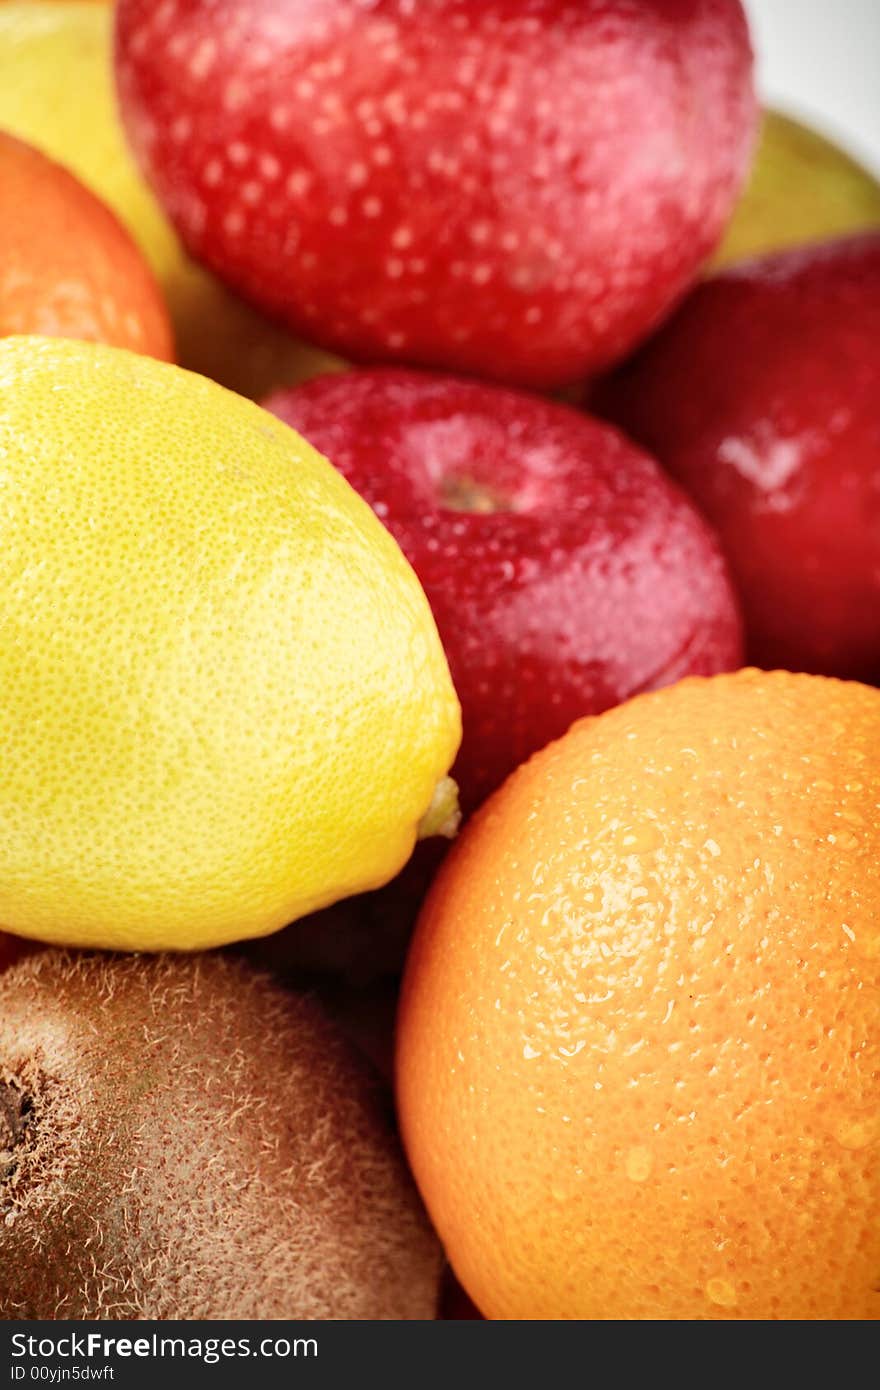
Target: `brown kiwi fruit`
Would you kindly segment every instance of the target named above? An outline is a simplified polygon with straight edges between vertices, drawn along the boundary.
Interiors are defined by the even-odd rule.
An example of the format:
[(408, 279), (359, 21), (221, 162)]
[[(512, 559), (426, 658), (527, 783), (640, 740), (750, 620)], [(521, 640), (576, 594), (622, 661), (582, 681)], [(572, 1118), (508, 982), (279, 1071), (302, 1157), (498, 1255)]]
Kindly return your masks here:
[(81, 955), (49, 950), (28, 958), (0, 977), (0, 1319), (434, 1319), (442, 1257), (398, 1149), (386, 1093), (312, 999), (286, 991), (242, 962), (215, 955), (160, 957)]

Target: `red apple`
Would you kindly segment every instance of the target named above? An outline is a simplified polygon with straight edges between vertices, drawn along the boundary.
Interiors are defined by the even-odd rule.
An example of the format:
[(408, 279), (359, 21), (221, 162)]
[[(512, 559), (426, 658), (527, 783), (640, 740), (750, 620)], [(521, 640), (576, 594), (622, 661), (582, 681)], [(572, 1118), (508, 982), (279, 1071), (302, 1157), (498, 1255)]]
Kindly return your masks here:
[(447, 1267), (441, 1281), (440, 1298), (438, 1318), (442, 1320), (483, 1320), (483, 1316), (458, 1281), (451, 1268)]
[(327, 455), (393, 533), (426, 588), (463, 709), (464, 738), (454, 770), (465, 811), (473, 809), (521, 760), (567, 729), (573, 720), (692, 673), (708, 674), (737, 666), (741, 656), (738, 613), (716, 540), (691, 505), (648, 456), (609, 427), (563, 405), (501, 388), (413, 371), (380, 368), (324, 377), (269, 398), (266, 405)]
[(0, 932), (0, 973), (11, 965), (17, 960), (36, 949), (37, 944)]
[(875, 233), (757, 259), (700, 284), (659, 336), (596, 393), (597, 404), (660, 458), (719, 531), (744, 605), (749, 657), (757, 664), (880, 682), (880, 234)]
[(351, 990), (378, 989), (401, 972), (411, 932), (426, 893), (450, 842), (436, 837), (417, 843), (412, 858), (389, 884), (381, 889), (347, 898), (317, 913), (297, 919), (279, 932), (235, 947), (257, 965), (306, 985), (315, 980), (340, 980)]
[[(398, 992), (397, 983), (407, 940), (398, 941), (393, 961), (384, 953), (377, 962), (370, 951), (372, 937), (368, 923), (358, 918), (357, 905), (380, 894), (364, 894), (296, 922), (284, 930), (265, 937), (237, 943), (226, 949), (229, 955), (242, 956), (264, 971), (268, 970), (284, 985), (315, 996), (349, 1039), (371, 1062), (388, 1087), (392, 1084), (394, 1037)], [(295, 931), (302, 923), (311, 926), (299, 937)], [(357, 968), (362, 962), (364, 967), (358, 975)], [(339, 910), (348, 905), (348, 913)]]
[(748, 166), (756, 114), (747, 26), (738, 0), (300, 0), (118, 0), (115, 62), (122, 115), (137, 155), (189, 249), (237, 290), (299, 333), (358, 361), (408, 361), (545, 387), (565, 384), (624, 355), (676, 301), (719, 239)]
[[(272, 396), (265, 404), (312, 440), (372, 505), (402, 546), (425, 586), (443, 638), (464, 712), (464, 744), (455, 768), (466, 812), (474, 808), (524, 757), (566, 729), (572, 720), (684, 675), (738, 666), (741, 654), (738, 615), (717, 544), (691, 506), (648, 457), (607, 427), (565, 406), (495, 387), (409, 371), (377, 369), (330, 377)], [(390, 885), (294, 923), (255, 949), (276, 968), (343, 972), (360, 984), (400, 970), (414, 918), (443, 855), (444, 843), (429, 839)]]
[(430, 884), (450, 846), (450, 841), (435, 837), (418, 843), (409, 862), (386, 887), (339, 901), (331, 907), (298, 919), (272, 936), (244, 943), (238, 949), (252, 962), (281, 976), (301, 982), (340, 980), (344, 988), (355, 990), (381, 990), (387, 982), (400, 977), (413, 927)]

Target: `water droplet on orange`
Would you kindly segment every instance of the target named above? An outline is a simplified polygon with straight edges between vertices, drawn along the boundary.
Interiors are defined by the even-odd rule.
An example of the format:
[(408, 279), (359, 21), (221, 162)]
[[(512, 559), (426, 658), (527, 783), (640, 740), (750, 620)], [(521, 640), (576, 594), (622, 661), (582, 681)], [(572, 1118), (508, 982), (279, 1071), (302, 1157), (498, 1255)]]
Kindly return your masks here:
[(625, 1161), (625, 1170), (628, 1178), (634, 1182), (644, 1182), (651, 1174), (653, 1167), (653, 1157), (650, 1151), (644, 1146), (633, 1146), (627, 1153)]
[(856, 931), (854, 944), (856, 952), (862, 957), (868, 960), (875, 960), (880, 958), (880, 933), (872, 933), (860, 929)]
[(846, 1118), (835, 1123), (832, 1130), (833, 1136), (842, 1147), (849, 1150), (860, 1150), (880, 1140), (880, 1114), (867, 1114), (861, 1116)]
[(724, 1278), (714, 1278), (709, 1280), (705, 1286), (705, 1293), (711, 1302), (722, 1307), (731, 1308), (737, 1305), (737, 1294), (734, 1285)]
[(622, 846), (628, 853), (638, 855), (652, 853), (662, 848), (664, 844), (664, 836), (659, 827), (649, 821), (629, 826), (621, 841)]
[(841, 829), (833, 833), (828, 835), (827, 840), (838, 849), (846, 851), (856, 849), (859, 844), (859, 837), (849, 830), (845, 829)]

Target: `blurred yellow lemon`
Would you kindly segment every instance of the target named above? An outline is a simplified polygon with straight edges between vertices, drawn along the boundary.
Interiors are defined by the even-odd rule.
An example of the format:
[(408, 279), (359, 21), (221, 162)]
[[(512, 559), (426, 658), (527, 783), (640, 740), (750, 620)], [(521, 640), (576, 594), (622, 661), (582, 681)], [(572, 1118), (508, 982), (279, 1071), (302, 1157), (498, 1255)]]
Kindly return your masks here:
[(836, 145), (809, 127), (776, 111), (770, 109), (764, 113), (756, 158), (751, 176), (720, 247), (709, 267), (717, 267), (773, 250), (832, 238), (880, 226), (880, 184), (869, 172)]

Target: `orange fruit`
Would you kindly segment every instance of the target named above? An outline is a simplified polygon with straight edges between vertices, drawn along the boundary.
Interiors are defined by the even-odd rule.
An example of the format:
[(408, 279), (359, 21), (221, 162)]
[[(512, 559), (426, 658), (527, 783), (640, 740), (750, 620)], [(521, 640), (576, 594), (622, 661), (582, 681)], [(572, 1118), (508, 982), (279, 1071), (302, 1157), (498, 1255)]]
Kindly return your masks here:
[(117, 109), (113, 63), (114, 6), (105, 0), (0, 0), (0, 127), (33, 144), (68, 168), (118, 215), (143, 252), (162, 288), (173, 324), (177, 359), (183, 366), (253, 399), (262, 399), (270, 391), (343, 366), (340, 360), (296, 339), (237, 298), (185, 252), (173, 228), (140, 173), (124, 134)]
[(100, 341), (167, 360), (173, 356), (170, 322), (159, 288), (139, 249), (113, 213), (68, 171), (36, 149), (0, 131), (0, 335), (33, 334)]
[(457, 1276), (480, 1309), (490, 1318), (876, 1320), (880, 1314), (880, 690), (817, 677), (746, 671), (682, 683), (583, 721), (520, 768), (471, 821), (428, 895), (407, 965), (398, 1024), (397, 1083), (403, 1135), (414, 1172)]

